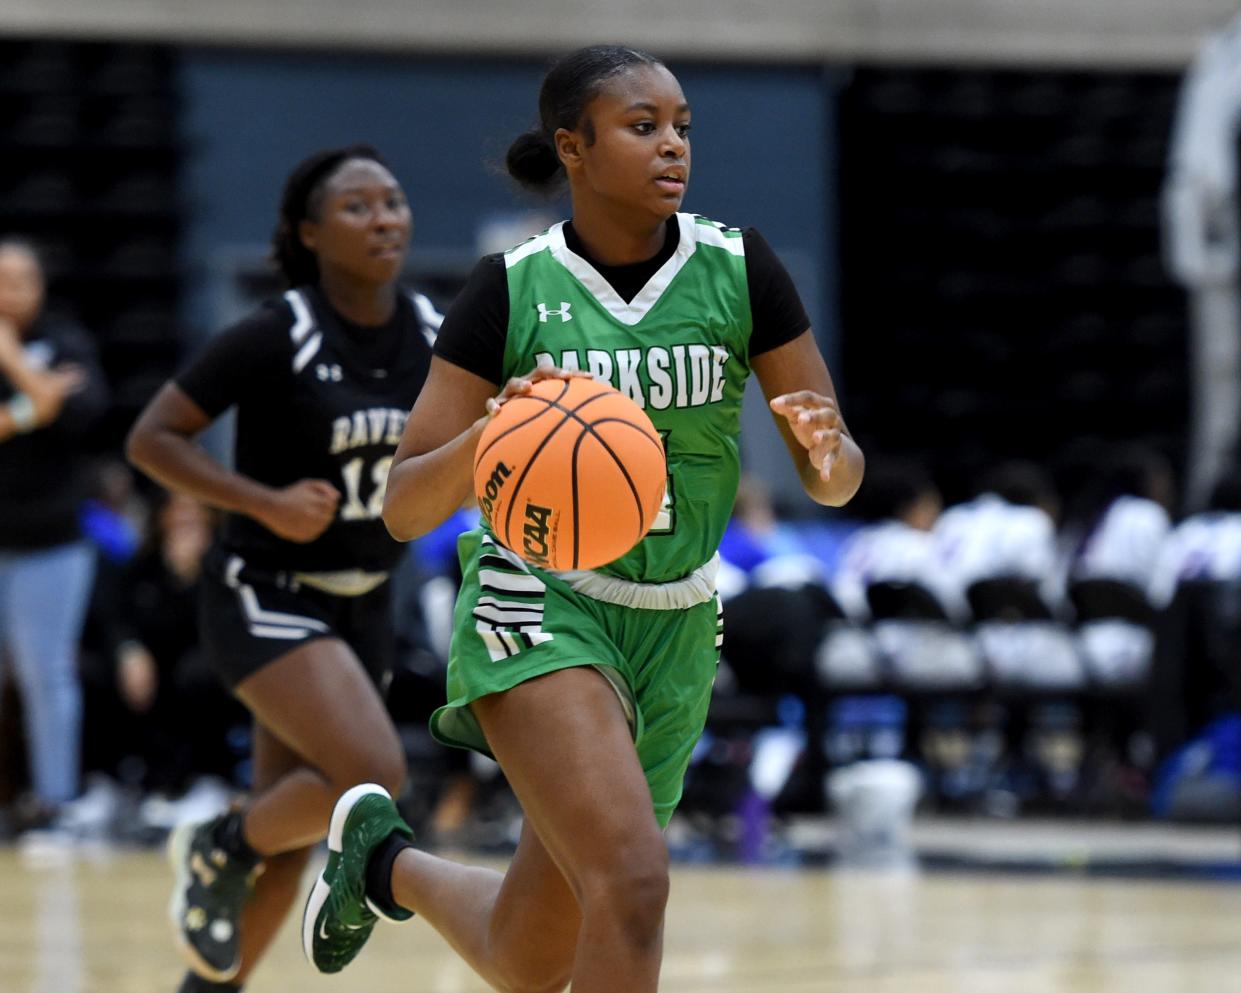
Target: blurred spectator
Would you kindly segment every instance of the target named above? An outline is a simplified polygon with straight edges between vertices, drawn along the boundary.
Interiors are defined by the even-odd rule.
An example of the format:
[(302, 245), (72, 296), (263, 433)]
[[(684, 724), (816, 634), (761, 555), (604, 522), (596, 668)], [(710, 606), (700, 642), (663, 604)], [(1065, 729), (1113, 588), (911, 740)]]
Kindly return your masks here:
[(94, 493), (83, 502), (80, 518), (82, 531), (105, 559), (121, 564), (131, 561), (141, 549), (148, 524), (148, 507), (135, 488), (133, 471), (118, 458), (106, 458), (99, 466), (96, 474), (98, 483)]
[(931, 532), (942, 511), (942, 500), (938, 489), (928, 475), (914, 463), (871, 459), (866, 476), (855, 502), (868, 522), (848, 542), (831, 587), (834, 597), (848, 616), (863, 620), (868, 616), (867, 587), (876, 582), (896, 582), (920, 585), (941, 599), (946, 610), (952, 607), (951, 596), (943, 587), (941, 570), (937, 568), (936, 549)]
[(59, 807), (78, 793), (81, 695), (77, 672), (77, 645), (95, 566), (92, 548), (82, 537), (77, 514), (89, 486), (90, 460), (83, 448), (84, 435), (107, 404), (106, 388), (93, 343), (79, 327), (44, 314), (45, 282), (40, 261), (31, 246), (16, 240), (0, 242), (0, 643), (7, 652), (22, 697), (29, 762), (36, 803), (34, 823), (50, 822)]
[(951, 599), (954, 612), (963, 617), (968, 613), (966, 591), (977, 581), (1002, 577), (1030, 580), (1039, 585), (1048, 597), (1053, 596), (1056, 559), (1056, 522), (1059, 515), (1059, 499), (1048, 475), (1035, 463), (1012, 461), (1000, 465), (986, 476), (978, 496), (968, 502), (951, 507), (940, 516), (933, 529), (938, 564), (943, 574), (943, 588)]
[(770, 490), (764, 482), (756, 476), (743, 474), (739, 482), (731, 519), (727, 527), (719, 549), (722, 558), (747, 574), (766, 561), (780, 555), (799, 554), (804, 550), (794, 531), (779, 520)]
[(86, 752), (95, 768), (149, 792), (171, 795), (181, 794), (201, 775), (231, 779), (237, 760), (225, 741), (231, 727), (248, 724), (245, 712), (224, 690), (203, 662), (198, 629), (198, 590), (203, 557), (212, 539), (212, 514), (202, 503), (181, 494), (165, 495), (153, 518), (154, 527), (145, 549), (123, 570), (104, 562), (93, 606), (98, 632), (94, 665), (87, 665)]
[(1241, 577), (1241, 467), (1234, 465), (1225, 470), (1214, 485), (1206, 511), (1188, 517), (1168, 533), (1158, 553), (1149, 578), (1148, 595), (1152, 604), (1163, 609), (1171, 602), (1180, 583), (1195, 580), (1235, 580)]
[(1071, 547), (1067, 569), (1069, 580), (1110, 579), (1144, 588), (1150, 579), (1159, 551), (1171, 528), (1168, 511), (1173, 501), (1172, 471), (1166, 460), (1154, 450), (1133, 444), (1095, 452), (1095, 470), (1074, 503), (1064, 529)]

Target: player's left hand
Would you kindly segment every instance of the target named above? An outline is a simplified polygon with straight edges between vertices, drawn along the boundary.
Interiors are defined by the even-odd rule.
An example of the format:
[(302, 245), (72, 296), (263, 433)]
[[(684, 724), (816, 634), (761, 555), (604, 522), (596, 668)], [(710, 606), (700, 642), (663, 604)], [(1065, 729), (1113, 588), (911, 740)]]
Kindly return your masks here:
[(825, 481), (829, 479), (834, 464), (839, 455), (842, 437), (842, 422), (835, 403), (832, 399), (809, 390), (803, 390), (771, 398), (770, 405), (772, 410), (785, 418), (798, 442), (807, 449), (810, 463)]

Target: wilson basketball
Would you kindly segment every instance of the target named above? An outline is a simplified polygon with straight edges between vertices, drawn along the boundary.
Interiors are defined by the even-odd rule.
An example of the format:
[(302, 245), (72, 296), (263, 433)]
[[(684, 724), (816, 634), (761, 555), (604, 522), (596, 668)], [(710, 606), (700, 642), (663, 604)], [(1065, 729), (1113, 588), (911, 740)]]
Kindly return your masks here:
[(549, 569), (585, 569), (600, 566), (621, 557), (640, 541), (652, 525), (661, 505), (667, 474), (663, 444), (649, 418), (632, 400), (608, 385), (586, 378), (544, 380), (533, 385), (529, 393), (507, 401), (486, 427), (476, 450), (474, 466), (475, 490), (482, 513), (501, 542), (528, 562)]

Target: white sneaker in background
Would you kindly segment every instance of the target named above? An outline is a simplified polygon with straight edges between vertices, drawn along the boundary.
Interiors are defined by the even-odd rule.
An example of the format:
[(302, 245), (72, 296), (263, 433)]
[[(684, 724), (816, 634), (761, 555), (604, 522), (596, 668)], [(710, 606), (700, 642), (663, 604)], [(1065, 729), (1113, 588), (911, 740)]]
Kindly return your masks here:
[(59, 827), (50, 827), (27, 830), (18, 836), (16, 848), (22, 861), (29, 868), (53, 868), (66, 865), (73, 861), (76, 848), (75, 838), (71, 832)]
[(180, 799), (171, 800), (160, 794), (149, 797), (140, 805), (139, 815), (146, 826), (170, 831), (183, 824), (202, 822), (211, 818), (227, 809), (233, 793), (227, 783), (216, 777), (199, 777)]
[(63, 805), (56, 819), (55, 827), (77, 838), (102, 838), (109, 835), (122, 801), (122, 788), (106, 775), (93, 774), (87, 778), (87, 787), (81, 796)]

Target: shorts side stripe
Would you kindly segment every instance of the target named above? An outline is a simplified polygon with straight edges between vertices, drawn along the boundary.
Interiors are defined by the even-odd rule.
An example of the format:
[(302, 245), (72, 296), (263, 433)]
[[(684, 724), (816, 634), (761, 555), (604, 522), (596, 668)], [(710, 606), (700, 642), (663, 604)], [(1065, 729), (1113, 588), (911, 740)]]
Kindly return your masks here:
[(288, 640), (302, 640), (310, 635), (311, 631), (305, 628), (277, 627), (266, 625), (249, 625), (248, 629), (251, 635), (264, 638)]
[[(251, 634), (258, 637), (297, 639), (303, 638), (312, 632), (325, 632), (329, 630), (328, 625), (318, 619), (294, 614), (267, 610), (261, 607), (254, 589), (246, 584), (238, 584), (237, 593)], [(272, 633), (276, 631), (293, 632), (291, 633)]]
[(528, 574), (509, 572), (501, 572), (496, 569), (479, 569), (479, 583), (484, 586), (506, 592), (527, 593), (541, 595), (545, 589), (545, 585), (535, 576)]
[(478, 576), (480, 591), (473, 612), (475, 627), (493, 662), (499, 662), (551, 640), (553, 636), (542, 630), (546, 585), (539, 577), (531, 573), (521, 559), (487, 536), (482, 537)]

